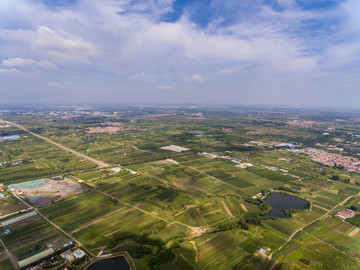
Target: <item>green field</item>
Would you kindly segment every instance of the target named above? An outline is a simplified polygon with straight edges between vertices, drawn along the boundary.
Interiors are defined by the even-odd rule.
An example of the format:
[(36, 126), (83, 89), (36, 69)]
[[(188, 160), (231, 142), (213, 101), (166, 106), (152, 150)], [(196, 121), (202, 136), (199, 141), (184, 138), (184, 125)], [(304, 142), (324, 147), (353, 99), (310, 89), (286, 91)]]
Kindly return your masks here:
[(8, 229), (12, 232), (9, 234), (2, 234), (1, 239), (9, 251), (17, 260), (21, 260), (27, 257), (29, 253), (36, 250), (43, 249), (47, 249), (51, 243), (55, 248), (61, 249), (66, 244), (70, 241), (70, 239), (40, 217), (36, 216), (16, 223), (2, 229)]
[[(86, 114), (45, 115), (4, 114), (4, 119), (19, 123), (36, 133), (79, 152), (109, 164), (109, 168), (98, 168), (91, 162), (14, 127), (2, 128), (1, 134), (21, 134), (20, 140), (0, 142), (0, 162), (5, 162), (0, 168), (0, 180), (5, 189), (12, 183), (61, 175), (81, 183), (88, 191), (66, 198), (60, 197), (56, 202), (38, 209), (42, 214), (81, 243), (89, 252), (89, 256), (94, 257), (99, 253), (118, 255), (127, 252), (138, 269), (262, 269), (359, 269), (360, 252), (359, 215), (344, 221), (335, 215), (344, 208), (360, 207), (360, 175), (337, 167), (329, 167), (312, 161), (310, 156), (289, 151), (289, 147), (267, 146), (261, 143), (288, 142), (300, 142), (300, 149), (307, 147), (322, 149), (345, 142), (349, 145), (358, 145), (360, 139), (349, 134), (360, 134), (360, 127), (343, 121), (333, 122), (326, 114), (289, 111), (282, 113), (252, 110), (204, 108), (171, 108), (169, 113), (150, 107), (139, 108), (127, 107), (123, 109), (111, 109), (100, 115), (91, 110)], [(67, 239), (49, 223), (38, 217), (27, 223), (14, 224), (11, 235), (1, 235), (5, 245), (17, 259), (38, 247), (45, 247), (51, 240), (63, 245)], [(263, 200), (251, 198), (261, 192), (266, 194), (276, 190), (300, 197), (310, 201), (310, 209), (292, 212), (292, 218), (263, 217), (269, 209)], [(0, 214), (5, 215), (25, 208), (6, 190), (8, 197), (0, 200)], [(306, 126), (287, 125), (290, 120), (330, 121), (336, 129), (327, 130), (329, 125)], [(122, 130), (114, 133), (89, 133), (90, 128), (104, 127), (116, 122)], [(189, 148), (181, 153), (159, 149), (170, 144)], [(0, 269), (9, 267), (9, 260), (0, 255)], [(356, 122), (358, 116), (346, 115), (344, 119)], [(249, 168), (235, 167), (239, 163), (252, 163)], [(356, 156), (347, 147), (342, 154)], [(339, 175), (339, 181), (327, 181), (334, 175)], [(111, 167), (121, 167), (121, 172), (113, 173)], [(266, 255), (260, 253), (260, 248), (266, 249)], [(331, 135), (323, 136), (324, 131)], [(210, 153), (212, 158), (203, 153)]]

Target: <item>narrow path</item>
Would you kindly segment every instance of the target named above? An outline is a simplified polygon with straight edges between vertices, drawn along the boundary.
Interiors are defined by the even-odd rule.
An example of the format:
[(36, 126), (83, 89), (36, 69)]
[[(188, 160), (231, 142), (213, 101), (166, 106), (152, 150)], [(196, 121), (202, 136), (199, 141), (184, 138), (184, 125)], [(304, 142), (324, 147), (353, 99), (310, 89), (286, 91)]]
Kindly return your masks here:
[(8, 250), (2, 240), (0, 238), (0, 242), (2, 245), (3, 246), (5, 255), (6, 255), (13, 265), (15, 269), (21, 268), (20, 267), (17, 260), (16, 259)]
[[(336, 208), (341, 205), (343, 205), (349, 200), (360, 195), (360, 193), (356, 194), (358, 195), (348, 197), (344, 200), (336, 205), (331, 209), (327, 212), (318, 218), (306, 224), (298, 229), (287, 239), (285, 243), (276, 250), (272, 252), (272, 254), (268, 257), (271, 259), (273, 254), (276, 252), (280, 251), (284, 246), (288, 244), (297, 233), (305, 228), (318, 221), (324, 218), (325, 217)], [(272, 269), (277, 262), (275, 261), (273, 265), (270, 269)]]
[(79, 226), (78, 228), (72, 231), (71, 230), (71, 234), (73, 234), (90, 226), (97, 223), (102, 221), (108, 218), (112, 215), (118, 212), (123, 212), (126, 208), (126, 206), (124, 206), (116, 210), (110, 212), (100, 217), (93, 220), (92, 221)]
[[(87, 253), (94, 257), (96, 257), (94, 254), (84, 247), (84, 245), (80, 242), (74, 238), (68, 233), (51, 221), (37, 209), (35, 207), (34, 209), (37, 213), (40, 216), (54, 227), (60, 231), (68, 237), (73, 241), (78, 243), (78, 245), (84, 249)], [(23, 200), (21, 201), (29, 207), (33, 207), (27, 203), (27, 202)], [(19, 199), (20, 200), (21, 200), (14, 191), (13, 194), (13, 195)]]
[(173, 215), (176, 217), (187, 211), (189, 209), (193, 207), (196, 207), (196, 205), (189, 205), (185, 206), (185, 209)]
[(199, 209), (200, 208), (196, 208), (197, 211), (202, 221), (208, 226), (209, 226), (209, 225), (206, 220), (201, 213)]
[[(218, 178), (208, 174), (207, 173), (202, 171), (190, 166), (187, 166), (187, 168), (189, 168), (198, 172), (212, 178), (222, 182), (227, 185), (231, 186), (233, 188), (237, 188), (235, 189), (241, 190), (240, 188), (236, 186), (226, 182), (227, 181), (224, 181)], [(186, 167), (180, 164), (179, 165), (184, 167)]]
[(72, 153), (82, 158), (90, 161), (96, 164), (100, 168), (107, 167), (111, 166), (110, 165), (104, 162), (88, 156), (84, 154), (78, 152), (65, 146), (53, 141), (53, 140), (50, 139), (32, 132), (24, 127), (24, 126), (14, 123), (6, 121), (5, 122), (11, 125), (13, 125), (22, 130), (30, 134), (58, 147), (64, 150)]
[(197, 264), (198, 262), (198, 250), (194, 241), (190, 241), (190, 242), (193, 246), (196, 252), (196, 257), (195, 260)]
[(30, 208), (22, 209), (8, 214), (1, 216), (0, 215), (0, 219), (5, 219), (7, 217), (18, 214), (20, 212), (18, 211), (23, 211), (25, 212), (33, 209), (33, 207)]
[(73, 175), (69, 175), (68, 177), (74, 181), (76, 181), (78, 183), (83, 183), (93, 188), (93, 189), (90, 190), (96, 189), (96, 186), (95, 186), (91, 184), (87, 181), (85, 181), (76, 177)]
[(337, 248), (333, 245), (324, 241), (321, 239), (309, 233), (304, 231), (305, 233), (316, 239), (320, 242), (327, 245), (332, 248), (337, 250), (337, 251), (341, 252), (346, 255), (349, 256), (346, 254), (347, 253)]
[(182, 186), (177, 183), (172, 183), (174, 182), (167, 181), (157, 176), (153, 175), (151, 175), (151, 178), (155, 179), (165, 184), (166, 185), (170, 185), (178, 189), (179, 189), (191, 198), (193, 198), (193, 195), (189, 194)]
[(182, 223), (178, 221), (171, 222), (163, 218), (151, 213), (144, 210), (136, 206), (121, 200), (110, 195), (104, 192), (97, 189), (96, 188), (95, 192), (98, 192), (119, 202), (125, 205), (135, 209), (142, 212), (155, 218), (163, 221), (171, 225), (175, 224), (179, 224), (188, 228), (192, 230), (193, 231), (195, 227), (190, 226), (186, 224)]

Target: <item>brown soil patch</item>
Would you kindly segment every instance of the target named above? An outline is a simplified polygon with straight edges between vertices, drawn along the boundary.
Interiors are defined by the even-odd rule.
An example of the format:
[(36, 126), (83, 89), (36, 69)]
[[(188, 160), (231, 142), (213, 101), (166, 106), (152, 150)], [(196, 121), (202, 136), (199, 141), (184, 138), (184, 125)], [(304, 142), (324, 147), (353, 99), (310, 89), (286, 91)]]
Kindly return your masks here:
[(360, 230), (360, 228), (357, 228), (355, 229), (348, 234), (349, 237), (353, 237), (357, 235)]
[(222, 213), (222, 211), (220, 210), (216, 210), (208, 212), (207, 211), (204, 215), (203, 213), (203, 216), (207, 216), (215, 213)]
[(46, 179), (44, 185), (33, 188), (14, 188), (18, 192), (23, 192), (25, 197), (30, 198), (36, 196), (40, 197), (36, 199), (34, 198), (30, 200), (30, 201), (37, 206), (41, 206), (49, 204), (49, 203), (57, 201), (65, 197), (71, 196), (75, 194), (81, 193), (87, 191), (80, 184), (73, 181), (69, 179), (66, 179), (58, 181), (50, 179)]
[(244, 204), (240, 204), (242, 208), (245, 212), (248, 212), (248, 210)]
[(224, 201), (221, 201), (222, 204), (225, 210), (230, 217), (234, 217), (234, 215), (233, 215), (228, 207)]

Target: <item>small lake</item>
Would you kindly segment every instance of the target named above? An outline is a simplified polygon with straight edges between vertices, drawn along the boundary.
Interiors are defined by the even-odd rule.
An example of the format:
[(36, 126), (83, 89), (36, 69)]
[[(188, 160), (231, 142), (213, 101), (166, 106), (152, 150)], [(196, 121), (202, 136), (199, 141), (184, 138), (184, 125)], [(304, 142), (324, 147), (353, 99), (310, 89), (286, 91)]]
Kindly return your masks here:
[(308, 201), (285, 193), (272, 192), (266, 197), (264, 201), (268, 203), (269, 203), (272, 208), (265, 216), (275, 217), (286, 218), (290, 218), (290, 216), (284, 213), (284, 209), (293, 209), (304, 210), (308, 208)]
[(87, 268), (89, 270), (105, 270), (103, 269), (110, 270), (130, 270), (127, 260), (122, 256), (113, 258), (105, 259), (104, 259), (94, 264)]

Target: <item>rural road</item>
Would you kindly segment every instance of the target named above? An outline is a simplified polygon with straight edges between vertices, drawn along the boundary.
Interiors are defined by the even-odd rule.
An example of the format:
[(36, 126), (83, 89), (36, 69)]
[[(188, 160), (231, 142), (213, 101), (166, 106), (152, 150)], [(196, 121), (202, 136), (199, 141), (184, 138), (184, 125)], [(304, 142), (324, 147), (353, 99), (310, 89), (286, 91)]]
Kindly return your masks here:
[(0, 242), (2, 245), (3, 246), (5, 255), (7, 256), (13, 265), (15, 269), (18, 269), (20, 267), (17, 260), (14, 257), (7, 249), (2, 240), (0, 238)]
[(43, 136), (37, 134), (27, 129), (23, 126), (12, 122), (4, 121), (5, 122), (8, 124), (13, 125), (22, 130), (30, 134), (58, 147), (64, 150), (72, 153), (80, 157), (90, 161), (96, 164), (100, 168), (107, 167), (111, 166), (110, 165), (104, 162), (88, 156), (84, 154), (78, 152), (65, 146), (55, 142), (50, 139)]
[[(360, 193), (357, 194), (357, 195), (349, 197), (344, 200), (336, 205), (331, 209), (323, 215), (307, 224), (298, 229), (287, 239), (285, 243), (272, 253), (269, 257), (270, 261), (272, 257), (272, 256), (275, 252), (279, 251), (287, 244), (291, 241), (291, 240), (297, 233), (305, 228), (310, 225), (320, 220), (325, 217), (337, 207), (341, 205), (343, 205), (349, 200), (354, 197), (356, 197), (360, 195)], [(276, 266), (277, 263), (276, 260), (270, 269), (271, 270)]]
[[(38, 210), (39, 209), (34, 208), (34, 209), (39, 216), (40, 216), (49, 223), (64, 234), (68, 237), (73, 241), (78, 243), (78, 245), (84, 249), (87, 253), (94, 257), (95, 257), (95, 255), (84, 247), (79, 241), (74, 238), (69, 234), (62, 229), (54, 223), (51, 221)], [(13, 195), (20, 200), (26, 205), (29, 207), (33, 207), (27, 203), (27, 202), (23, 200), (19, 197), (18, 196), (15, 192), (12, 192)]]

